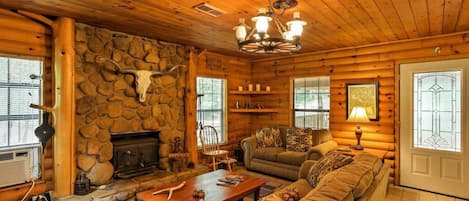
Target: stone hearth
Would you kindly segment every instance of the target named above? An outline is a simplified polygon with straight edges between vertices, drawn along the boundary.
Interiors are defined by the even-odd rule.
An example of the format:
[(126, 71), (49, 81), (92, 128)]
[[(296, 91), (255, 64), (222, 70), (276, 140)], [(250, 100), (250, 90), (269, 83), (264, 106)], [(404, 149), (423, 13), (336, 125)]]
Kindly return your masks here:
[(178, 181), (182, 181), (192, 177), (206, 173), (210, 170), (207, 166), (196, 166), (196, 169), (189, 169), (185, 168), (182, 172), (178, 173), (169, 172), (164, 170), (156, 171), (153, 173), (142, 176), (138, 176), (131, 179), (127, 179), (117, 180), (107, 185), (103, 189), (95, 190), (87, 195), (80, 196), (74, 195), (58, 199), (61, 201), (104, 201), (127, 200), (132, 200), (136, 193), (147, 190), (152, 188), (156, 188), (166, 184)]
[(134, 75), (117, 73), (110, 62), (98, 64), (96, 57), (101, 55), (112, 59), (126, 69), (152, 70), (165, 72), (174, 65), (187, 63), (188, 49), (180, 45), (112, 31), (76, 23), (76, 65), (75, 69), (76, 77), (76, 131), (78, 171), (85, 171), (93, 184), (99, 185), (108, 183), (112, 177), (113, 167), (110, 161), (113, 153), (113, 146), (110, 141), (111, 133), (115, 134), (133, 132), (160, 131), (159, 169), (168, 170), (170, 166), (168, 157), (174, 137), (180, 137), (184, 140), (184, 106), (185, 70), (180, 70), (172, 75), (156, 76), (151, 78), (152, 82), (147, 92), (146, 102), (140, 103), (135, 90)]

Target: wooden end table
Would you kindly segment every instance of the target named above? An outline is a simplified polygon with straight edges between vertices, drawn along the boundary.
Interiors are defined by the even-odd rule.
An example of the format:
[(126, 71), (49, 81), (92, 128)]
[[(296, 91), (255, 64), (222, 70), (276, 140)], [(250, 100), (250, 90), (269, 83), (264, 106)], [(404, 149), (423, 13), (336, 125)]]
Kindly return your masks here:
[[(174, 191), (172, 196), (171, 201), (189, 201), (193, 200), (192, 195), (195, 190), (205, 190), (205, 201), (237, 201), (254, 192), (254, 200), (257, 201), (259, 197), (260, 188), (265, 182), (264, 180), (243, 175), (244, 181), (240, 182), (237, 186), (232, 187), (228, 186), (220, 186), (216, 184), (219, 178), (223, 178), (229, 175), (241, 175), (221, 169), (215, 171), (200, 175), (186, 180), (186, 183), (184, 187), (176, 191)], [(146, 201), (167, 201), (168, 193), (164, 193), (155, 195), (152, 195), (153, 192), (170, 187), (178, 186), (182, 181), (171, 183), (157, 188), (137, 193), (137, 200)]]
[(334, 151), (341, 154), (351, 156), (353, 157), (361, 153), (365, 153), (364, 152), (372, 154), (376, 156), (382, 160), (383, 162), (387, 151), (372, 149), (365, 148), (362, 150), (357, 150), (352, 148), (351, 147), (349, 151), (342, 151), (337, 149), (342, 148), (348, 148), (348, 146), (339, 146), (335, 148)]

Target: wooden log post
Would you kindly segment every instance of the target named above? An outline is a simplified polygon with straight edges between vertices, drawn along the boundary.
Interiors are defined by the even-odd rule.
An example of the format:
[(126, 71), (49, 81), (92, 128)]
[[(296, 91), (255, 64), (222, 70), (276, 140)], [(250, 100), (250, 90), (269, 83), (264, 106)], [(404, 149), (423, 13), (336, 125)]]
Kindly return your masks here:
[(194, 164), (198, 164), (197, 136), (196, 131), (197, 133), (196, 124), (196, 107), (197, 95), (196, 86), (197, 60), (198, 56), (195, 49), (191, 48), (189, 59), (189, 63), (186, 76), (186, 91), (185, 106), (186, 128), (186, 138), (185, 136), (186, 144), (186, 148), (190, 154), (189, 157), (189, 161), (193, 162)]
[(75, 87), (74, 83), (75, 75), (74, 69), (75, 65), (75, 23), (73, 19), (65, 17), (60, 17), (52, 23), (53, 35), (53, 54), (52, 54), (55, 76), (55, 105), (53, 110), (55, 130), (54, 141), (54, 197), (61, 197), (73, 194), (73, 182), (75, 179), (76, 171), (75, 148)]

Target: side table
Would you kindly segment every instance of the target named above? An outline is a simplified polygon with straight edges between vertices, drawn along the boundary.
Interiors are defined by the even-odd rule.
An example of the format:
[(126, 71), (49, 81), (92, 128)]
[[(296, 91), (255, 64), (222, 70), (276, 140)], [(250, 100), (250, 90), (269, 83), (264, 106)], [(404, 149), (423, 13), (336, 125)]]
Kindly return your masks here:
[(339, 150), (342, 148), (349, 148), (346, 146), (339, 146), (333, 149), (337, 153), (354, 157), (355, 156), (362, 153), (369, 153), (374, 155), (381, 159), (383, 162), (384, 160), (384, 158), (387, 152), (387, 151), (372, 149), (365, 148), (362, 150), (358, 150), (351, 148), (347, 151)]

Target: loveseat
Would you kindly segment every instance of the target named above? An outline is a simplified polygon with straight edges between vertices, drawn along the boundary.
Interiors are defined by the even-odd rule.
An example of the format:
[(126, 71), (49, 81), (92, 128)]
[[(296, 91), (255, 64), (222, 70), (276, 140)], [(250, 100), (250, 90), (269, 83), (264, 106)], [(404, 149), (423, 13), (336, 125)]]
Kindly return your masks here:
[(263, 201), (282, 201), (286, 194), (288, 196), (294, 192), (299, 197), (300, 201), (352, 201), (356, 200), (361, 201), (384, 201), (386, 196), (389, 179), (390, 165), (382, 163), (381, 159), (371, 154), (363, 153), (354, 157), (353, 161), (349, 164), (327, 173), (319, 181), (314, 188), (309, 180), (311, 168), (317, 165), (318, 161), (309, 160), (305, 161), (300, 168), (299, 179), (295, 182), (261, 199)]
[(244, 152), (244, 164), (247, 169), (261, 172), (293, 180), (297, 180), (300, 167), (305, 160), (318, 160), (325, 154), (337, 146), (336, 142), (332, 140), (332, 137), (328, 130), (310, 130), (312, 138), (312, 143), (303, 151), (291, 151), (286, 149), (287, 141), (287, 133), (290, 134), (296, 130), (293, 128), (279, 127), (282, 146), (278, 147), (259, 147), (258, 145), (256, 136), (252, 136), (244, 139), (241, 142), (241, 147)]

